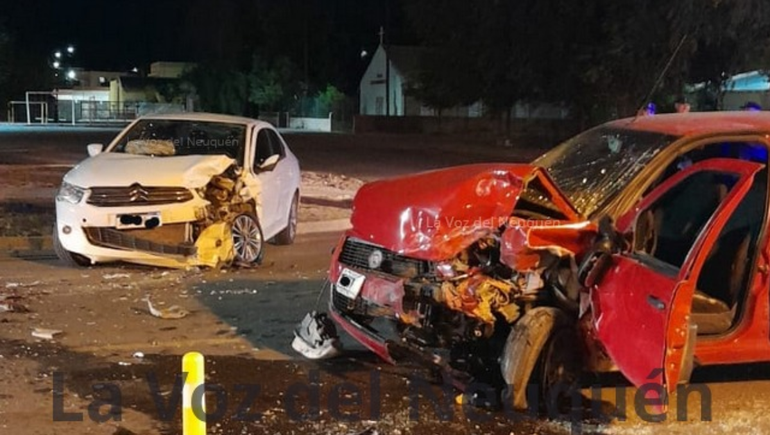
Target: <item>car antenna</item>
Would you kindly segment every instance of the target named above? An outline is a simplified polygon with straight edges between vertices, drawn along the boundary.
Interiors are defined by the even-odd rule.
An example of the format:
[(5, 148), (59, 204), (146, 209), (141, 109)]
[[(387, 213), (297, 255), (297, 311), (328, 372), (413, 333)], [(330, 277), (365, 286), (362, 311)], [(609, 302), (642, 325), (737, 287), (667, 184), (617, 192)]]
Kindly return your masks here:
[(652, 87), (649, 91), (645, 97), (636, 113), (634, 118), (631, 123), (635, 122), (639, 117), (642, 110), (644, 109), (647, 102), (660, 84), (673, 63), (674, 60), (678, 54), (687, 38), (689, 34), (685, 33), (682, 37), (674, 52), (673, 52), (665, 66), (658, 76)]

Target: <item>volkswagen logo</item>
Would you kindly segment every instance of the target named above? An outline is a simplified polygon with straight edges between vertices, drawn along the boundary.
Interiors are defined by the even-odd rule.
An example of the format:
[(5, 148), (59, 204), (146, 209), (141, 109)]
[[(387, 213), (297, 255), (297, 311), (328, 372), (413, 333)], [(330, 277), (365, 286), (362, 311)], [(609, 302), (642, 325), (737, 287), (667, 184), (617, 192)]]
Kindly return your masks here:
[(370, 269), (378, 269), (381, 265), (383, 261), (383, 252), (379, 250), (375, 250), (371, 252), (368, 258), (368, 265)]

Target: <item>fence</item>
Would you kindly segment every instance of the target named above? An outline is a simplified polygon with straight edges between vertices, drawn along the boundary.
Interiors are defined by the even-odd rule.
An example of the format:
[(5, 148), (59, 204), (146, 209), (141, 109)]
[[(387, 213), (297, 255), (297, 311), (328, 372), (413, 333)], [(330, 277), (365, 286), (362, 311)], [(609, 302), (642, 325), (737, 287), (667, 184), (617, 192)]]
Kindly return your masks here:
[[(13, 101), (8, 104), (8, 121), (14, 123), (60, 123), (81, 124), (104, 123), (127, 123), (139, 117), (151, 114), (164, 113), (185, 112), (184, 105), (176, 104), (138, 102), (117, 102), (86, 100), (75, 101), (48, 99), (44, 101), (30, 101), (28, 105), (26, 101)], [(29, 117), (26, 109), (29, 108)]]

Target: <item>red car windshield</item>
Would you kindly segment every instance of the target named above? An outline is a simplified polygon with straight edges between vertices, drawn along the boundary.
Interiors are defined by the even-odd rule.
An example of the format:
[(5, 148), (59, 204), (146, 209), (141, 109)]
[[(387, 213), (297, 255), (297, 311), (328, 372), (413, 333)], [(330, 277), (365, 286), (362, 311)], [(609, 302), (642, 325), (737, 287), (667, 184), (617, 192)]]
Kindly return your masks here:
[(588, 217), (599, 211), (620, 192), (648, 163), (655, 155), (673, 141), (676, 137), (654, 132), (630, 130), (611, 127), (597, 127), (572, 138), (549, 151), (534, 161), (533, 164), (546, 168), (550, 176), (582, 215)]

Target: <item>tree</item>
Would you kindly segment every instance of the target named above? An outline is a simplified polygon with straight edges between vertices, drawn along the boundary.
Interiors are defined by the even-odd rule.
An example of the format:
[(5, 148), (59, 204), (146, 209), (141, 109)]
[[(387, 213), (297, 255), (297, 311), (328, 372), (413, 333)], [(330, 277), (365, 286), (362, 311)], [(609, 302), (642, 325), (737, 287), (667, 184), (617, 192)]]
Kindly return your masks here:
[(318, 93), (317, 99), (320, 107), (319, 112), (324, 113), (333, 112), (345, 99), (345, 95), (341, 91), (331, 84), (327, 84), (326, 89)]
[(718, 0), (711, 8), (701, 11), (699, 32), (696, 34), (697, 48), (692, 60), (691, 75), (693, 81), (706, 84), (704, 91), (715, 96), (717, 106), (721, 100), (722, 86), (725, 80), (737, 73), (756, 69), (767, 70), (770, 66), (770, 52), (767, 48), (770, 44), (770, 22), (766, 19), (770, 13), (770, 4), (765, 0)]
[(182, 79), (187, 82), (199, 99), (201, 108), (205, 111), (220, 113), (242, 115), (248, 112), (248, 75), (236, 69), (229, 69), (213, 64), (204, 64), (196, 67), (183, 75)]
[(666, 0), (470, 0), (425, 0), (411, 4), (407, 12), (426, 49), (414, 94), (433, 107), (444, 108), (481, 99), (494, 114), (507, 113), (519, 101), (567, 103), (575, 117), (587, 123), (597, 123), (613, 117), (633, 115), (646, 98), (672, 103), (688, 82), (709, 81), (717, 86), (730, 74), (752, 68), (767, 68), (770, 33), (770, 3), (766, 0), (681, 0), (674, 2)]
[(479, 44), (477, 40), (479, 36), (476, 27), (479, 21), (478, 13), (480, 9), (475, 2), (468, 2), (460, 0), (426, 0), (410, 3), (407, 9), (407, 13), (412, 24), (421, 39), (424, 48), (420, 56), (420, 67), (416, 77), (410, 77), (408, 93), (419, 100), (425, 105), (440, 112), (455, 106), (472, 103), (480, 99), (483, 91), (483, 83), (479, 78), (479, 70), (475, 50)]
[(11, 40), (10, 36), (3, 25), (0, 23), (0, 89), (4, 89), (11, 74)]
[(280, 111), (288, 109), (299, 91), (300, 86), (298, 70), (294, 64), (286, 57), (279, 57), (269, 61), (262, 57), (254, 55), (252, 65), (249, 75), (249, 101), (257, 105), (259, 110)]

